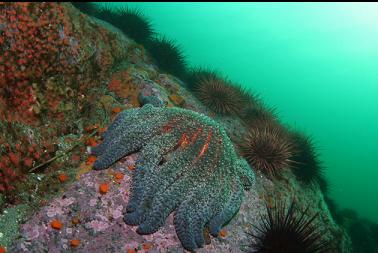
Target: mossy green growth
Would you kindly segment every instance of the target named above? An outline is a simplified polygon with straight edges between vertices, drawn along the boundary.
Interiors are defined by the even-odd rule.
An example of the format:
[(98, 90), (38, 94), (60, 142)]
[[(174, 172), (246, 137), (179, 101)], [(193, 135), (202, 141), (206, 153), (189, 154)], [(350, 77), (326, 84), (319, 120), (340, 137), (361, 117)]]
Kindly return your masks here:
[(20, 224), (24, 221), (28, 209), (28, 205), (19, 205), (14, 207), (6, 209), (0, 215), (0, 245), (4, 247), (9, 247), (14, 240), (18, 237), (19, 233), (19, 228)]

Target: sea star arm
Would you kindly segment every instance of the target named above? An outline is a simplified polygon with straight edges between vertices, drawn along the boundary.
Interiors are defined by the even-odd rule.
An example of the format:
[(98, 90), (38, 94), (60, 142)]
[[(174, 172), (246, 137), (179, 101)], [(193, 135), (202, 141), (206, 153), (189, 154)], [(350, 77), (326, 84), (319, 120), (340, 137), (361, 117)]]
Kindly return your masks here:
[(119, 113), (115, 119), (105, 132), (102, 134), (103, 142), (94, 147), (91, 148), (91, 154), (98, 156), (102, 155), (106, 150), (114, 138), (115, 135), (120, 131), (124, 132), (128, 130), (125, 126), (129, 125), (133, 115), (137, 114), (138, 111), (135, 109), (131, 109), (129, 110), (125, 110)]
[(209, 229), (211, 234), (216, 237), (219, 233), (221, 229), (224, 225), (225, 224), (233, 218), (240, 208), (244, 195), (243, 187), (239, 184), (234, 184), (235, 189), (230, 197), (227, 202), (224, 209), (220, 212), (214, 216), (212, 218), (209, 223)]
[[(213, 179), (211, 182), (203, 183), (201, 187), (198, 187), (190, 197), (186, 201), (182, 202), (175, 214), (175, 219), (174, 219), (176, 231), (177, 234), (184, 247), (191, 250), (203, 246), (204, 242), (204, 238), (203, 233), (205, 226), (214, 215), (224, 207), (222, 200), (228, 199), (231, 194), (231, 189), (226, 185), (223, 187), (219, 187), (219, 181)], [(210, 189), (215, 189), (211, 191), (207, 191)]]
[[(127, 208), (126, 207), (127, 212), (131, 213), (137, 210), (142, 200), (144, 192), (147, 190), (145, 185), (145, 181), (151, 180), (151, 173), (156, 170), (159, 164), (162, 160), (164, 155), (175, 147), (175, 143), (171, 139), (174, 134), (170, 133), (166, 135), (159, 135), (154, 137), (147, 145), (143, 147), (136, 162), (135, 169), (133, 173), (133, 179), (131, 188), (132, 192)], [(130, 221), (130, 223), (136, 223), (131, 221)]]

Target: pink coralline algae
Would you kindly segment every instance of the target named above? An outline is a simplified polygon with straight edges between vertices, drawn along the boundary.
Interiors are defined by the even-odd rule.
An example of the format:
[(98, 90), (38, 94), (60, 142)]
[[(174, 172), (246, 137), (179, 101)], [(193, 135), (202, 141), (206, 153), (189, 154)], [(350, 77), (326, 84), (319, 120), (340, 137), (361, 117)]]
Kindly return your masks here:
[(92, 221), (88, 224), (87, 228), (89, 228), (93, 229), (94, 232), (100, 232), (106, 230), (110, 225), (110, 224), (104, 221), (94, 220)]
[[(9, 252), (66, 252), (71, 248), (70, 241), (74, 239), (80, 239), (80, 245), (74, 248), (75, 252), (126, 252), (131, 249), (137, 252), (175, 252), (180, 253), (184, 252), (175, 230), (173, 213), (168, 217), (165, 225), (155, 233), (150, 235), (139, 235), (136, 231), (137, 227), (129, 226), (124, 223), (123, 217), (129, 198), (132, 172), (129, 168), (134, 165), (136, 154), (124, 158), (122, 162), (115, 164), (109, 171), (91, 171), (82, 175), (79, 180), (68, 187), (65, 192), (53, 199), (49, 205), (44, 207), (20, 228), (21, 237), (9, 248)], [(246, 243), (245, 226), (245, 220), (255, 220), (254, 208), (259, 205), (259, 200), (255, 193), (250, 192), (245, 195), (249, 199), (242, 206), (238, 218), (231, 222), (231, 227), (227, 226), (230, 235), (225, 238), (220, 237), (212, 239), (212, 243), (197, 251), (199, 252), (224, 252), (241, 253), (240, 244)], [(102, 195), (98, 190), (98, 185), (104, 181), (110, 182), (109, 193)], [(61, 230), (51, 229), (50, 222), (57, 218), (63, 225)], [(125, 176), (119, 181), (113, 181), (115, 173), (121, 173)], [(81, 222), (72, 222), (77, 218)]]
[[(75, 252), (126, 252), (131, 249), (142, 249), (143, 243), (151, 242), (157, 251), (162, 250), (166, 247), (180, 248), (180, 243), (175, 234), (173, 224), (152, 236), (141, 236), (136, 233), (134, 227), (128, 226), (123, 222), (123, 209), (126, 205), (129, 198), (130, 184), (131, 176), (128, 167), (133, 161), (133, 158), (128, 158), (123, 165), (114, 169), (114, 173), (118, 172), (125, 175), (122, 179), (116, 182), (111, 181), (114, 177), (106, 172), (92, 171), (86, 174), (82, 175), (79, 181), (73, 184), (61, 195), (56, 198), (47, 206), (43, 208), (30, 220), (21, 226), (21, 232), (22, 238), (13, 245), (9, 252), (40, 252), (44, 251), (53, 252), (65, 252), (70, 246), (71, 239), (80, 239), (81, 243), (75, 248)], [(97, 190), (99, 185), (106, 179), (110, 185), (108, 193), (103, 195)], [(53, 229), (49, 226), (50, 222), (55, 219), (59, 219), (63, 225), (62, 229), (58, 231)], [(81, 220), (78, 224), (73, 224), (72, 220), (77, 217)]]

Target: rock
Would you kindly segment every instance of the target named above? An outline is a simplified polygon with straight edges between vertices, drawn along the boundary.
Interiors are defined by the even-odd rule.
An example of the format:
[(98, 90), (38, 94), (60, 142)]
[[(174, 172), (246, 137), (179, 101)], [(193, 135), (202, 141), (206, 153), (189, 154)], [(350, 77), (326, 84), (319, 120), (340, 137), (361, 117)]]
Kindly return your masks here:
[[(135, 163), (136, 155), (127, 157), (107, 171), (91, 171), (85, 174), (81, 175), (80, 179), (58, 196), (20, 227), (20, 238), (9, 248), (9, 252), (62, 252), (70, 249), (70, 240), (79, 239), (81, 243), (74, 252), (126, 252), (130, 249), (139, 249), (141, 253), (148, 251), (142, 249), (144, 243), (149, 243), (151, 248), (148, 252), (184, 252), (176, 235), (173, 222), (173, 214), (169, 216), (165, 225), (157, 232), (151, 235), (143, 236), (136, 233), (136, 227), (126, 225), (123, 220), (123, 213), (129, 198), (131, 179), (131, 169)], [(257, 211), (262, 207), (261, 202), (256, 192), (248, 192), (239, 214), (226, 228), (227, 237), (211, 238), (211, 243), (197, 252), (224, 252), (241, 253), (240, 245), (247, 242), (248, 238), (245, 232), (248, 227), (246, 221), (254, 223), (258, 220)], [(99, 193), (99, 185), (105, 182), (109, 184), (109, 191), (105, 194)], [(50, 224), (55, 218), (62, 223), (62, 228), (58, 230), (52, 228)], [(116, 181), (113, 176), (118, 172), (125, 174), (121, 181)], [(76, 218), (80, 219), (77, 224), (73, 224), (72, 220)]]
[[(181, 81), (170, 75), (160, 74), (142, 47), (134, 44), (116, 28), (100, 20), (81, 14), (68, 3), (60, 4), (52, 3), (39, 6), (59, 9), (60, 16), (53, 25), (53, 34), (59, 37), (57, 48), (62, 48), (67, 58), (61, 65), (70, 67), (61, 69), (53, 75), (38, 76), (34, 86), (30, 83), (30, 91), (24, 87), (26, 83), (12, 76), (12, 71), (7, 71), (6, 82), (0, 80), (0, 88), (8, 87), (0, 91), (0, 119), (4, 119), (10, 108), (12, 120), (24, 120), (26, 125), (41, 116), (60, 127), (62, 122), (75, 123), (80, 120), (87, 124), (94, 125), (106, 120), (114, 107), (137, 107), (150, 103), (157, 107), (168, 106), (178, 106), (209, 115), (209, 111), (183, 86)], [(173, 223), (173, 215), (170, 215), (163, 227), (154, 234), (143, 236), (136, 233), (136, 227), (126, 225), (123, 220), (123, 214), (129, 198), (131, 179), (131, 171), (138, 154), (133, 154), (114, 164), (110, 170), (102, 171), (93, 171), (87, 166), (77, 166), (67, 160), (67, 165), (58, 167), (62, 171), (72, 167), (76, 170), (72, 174), (77, 176), (77, 181), (68, 185), (45, 206), (33, 212), (19, 230), (20, 238), (14, 241), (12, 236), (7, 234), (8, 243), (13, 242), (8, 252), (71, 252), (71, 240), (80, 240), (80, 244), (75, 248), (75, 252), (125, 252), (132, 249), (142, 252), (184, 252), (176, 233)], [(310, 213), (320, 212), (319, 227), (325, 231), (324, 236), (335, 244), (339, 252), (350, 252), (351, 247), (349, 238), (334, 222), (324, 201), (321, 191), (315, 187), (303, 187), (289, 171), (283, 176), (283, 180), (270, 180), (257, 172), (255, 190), (247, 192), (239, 212), (225, 228), (224, 236), (212, 237), (205, 231), (207, 245), (197, 252), (202, 253), (221, 252), (242, 253), (242, 246), (254, 239), (246, 234), (260, 222), (260, 213), (265, 212), (264, 203), (279, 199), (289, 202), (293, 197), (297, 199), (298, 205), (303, 208), (310, 204)], [(224, 126), (232, 139), (238, 139), (246, 129), (238, 118), (212, 118)], [(23, 98), (29, 99), (26, 109), (18, 105), (11, 109), (4, 98), (9, 85), (17, 87)], [(60, 230), (51, 228), (51, 223), (55, 218), (63, 225)], [(58, 29), (60, 23), (71, 29), (69, 35)], [(99, 186), (105, 182), (110, 188), (105, 192), (99, 193)], [(9, 60), (10, 69), (16, 67), (17, 56)], [(75, 107), (89, 113), (86, 117), (78, 114)], [(63, 99), (63, 114), (59, 114), (57, 107)], [(121, 180), (115, 180), (114, 176), (117, 172), (125, 175)], [(24, 62), (19, 70), (30, 72)], [(33, 115), (24, 115), (30, 107)], [(56, 53), (54, 49), (46, 53), (53, 55)], [(36, 58), (37, 63), (46, 57)], [(76, 105), (72, 100), (77, 97)], [(6, 30), (8, 25), (0, 28)], [(76, 114), (68, 117), (72, 112)], [(13, 236), (17, 233), (12, 230)]]

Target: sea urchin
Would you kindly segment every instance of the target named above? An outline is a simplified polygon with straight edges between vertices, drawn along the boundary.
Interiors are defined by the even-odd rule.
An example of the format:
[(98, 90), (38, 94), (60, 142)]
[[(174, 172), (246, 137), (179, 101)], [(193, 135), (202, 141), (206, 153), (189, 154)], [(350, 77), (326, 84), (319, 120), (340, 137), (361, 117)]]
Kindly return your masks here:
[(321, 233), (315, 223), (318, 213), (308, 218), (307, 214), (308, 208), (304, 211), (297, 209), (293, 200), (287, 210), (285, 204), (280, 203), (273, 207), (269, 207), (268, 203), (266, 206), (267, 214), (261, 216), (261, 226), (256, 227), (257, 233), (248, 232), (248, 234), (254, 238), (254, 240), (249, 246), (249, 253), (319, 253), (328, 252), (329, 249), (328, 242), (324, 240)]
[(103, 5), (98, 10), (95, 15), (98, 18), (110, 23), (121, 30), (125, 34), (138, 43), (144, 44), (151, 39), (154, 33), (150, 20), (146, 18), (140, 10), (136, 9), (132, 9), (128, 7), (124, 7), (116, 9), (111, 8), (111, 6), (107, 5)]
[(198, 98), (203, 104), (216, 113), (223, 115), (239, 115), (242, 111), (243, 107), (247, 104), (247, 92), (239, 86), (233, 85), (230, 81), (210, 72), (206, 75), (199, 79), (196, 89), (195, 93)]
[(249, 99), (249, 106), (245, 107), (244, 111), (242, 115), (242, 119), (246, 124), (247, 126), (252, 127), (261, 123), (262, 122), (274, 122), (278, 125), (278, 118), (275, 109), (267, 106), (262, 103), (258, 96), (251, 96), (251, 99)]
[(187, 64), (185, 60), (185, 57), (179, 46), (173, 41), (168, 39), (165, 37), (157, 37), (159, 38), (154, 38), (148, 41), (146, 45), (147, 49), (154, 59), (157, 65), (162, 71), (167, 72), (180, 78), (185, 79), (186, 74), (186, 70)]
[(298, 132), (294, 132), (291, 139), (292, 139), (295, 146), (295, 151), (293, 155), (293, 163), (294, 161), (293, 171), (298, 180), (306, 184), (318, 183), (322, 191), (327, 191), (328, 185), (326, 180), (324, 176), (324, 170), (322, 166), (312, 138), (308, 137), (303, 134)]
[(265, 174), (269, 176), (274, 176), (286, 167), (290, 167), (292, 162), (291, 158), (293, 151), (293, 145), (286, 135), (284, 130), (280, 126), (275, 124), (272, 122), (262, 122), (257, 126), (251, 127), (249, 131), (240, 142), (239, 145), (241, 155), (248, 161), (252, 168), (262, 171)]
[(195, 68), (191, 68), (188, 72), (185, 80), (186, 86), (189, 90), (194, 91), (198, 88), (198, 84), (199, 85), (201, 80), (205, 78), (214, 78), (220, 75), (214, 70), (209, 68), (199, 67), (193, 67)]
[(154, 31), (151, 24), (150, 20), (145, 17), (141, 10), (137, 9), (133, 9), (126, 7), (118, 9), (118, 16), (117, 21), (118, 21), (115, 25), (131, 38), (138, 43), (145, 44), (154, 35)]

